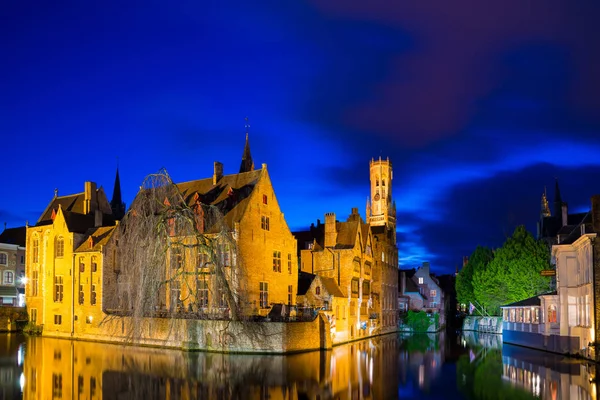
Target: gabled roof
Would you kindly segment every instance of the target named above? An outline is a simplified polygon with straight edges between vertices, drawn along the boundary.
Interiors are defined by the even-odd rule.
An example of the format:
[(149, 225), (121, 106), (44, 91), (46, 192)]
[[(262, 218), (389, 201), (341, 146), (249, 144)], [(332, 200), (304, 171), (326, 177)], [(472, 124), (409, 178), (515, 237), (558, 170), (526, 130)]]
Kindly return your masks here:
[(343, 293), (333, 278), (330, 278), (321, 276), (319, 277), (323, 286), (327, 292), (331, 295), (335, 297), (345, 297)]
[(412, 279), (407, 276), (406, 278), (405, 293), (410, 292), (415, 292), (420, 293), (420, 291), (417, 285)]
[(297, 295), (306, 295), (307, 292), (316, 276), (317, 275), (309, 273), (302, 271), (299, 272), (298, 282)]
[(9, 228), (5, 229), (0, 235), (0, 243), (17, 245), (23, 247), (25, 246), (26, 242), (26, 226), (21, 226), (23, 227)]
[(217, 207), (224, 217), (226, 224), (232, 229), (235, 222), (239, 222), (242, 218), (248, 205), (249, 199), (256, 185), (265, 172), (264, 168), (252, 171), (222, 176), (215, 186), (213, 184), (213, 177), (192, 181), (176, 184), (183, 197), (184, 201), (189, 205), (193, 205), (195, 201), (195, 195), (198, 194), (201, 203)]
[[(105, 226), (103, 227), (93, 228), (89, 229), (86, 233), (86, 239), (82, 243), (74, 252), (100, 251), (102, 247), (106, 245), (110, 238), (116, 226)], [(90, 239), (92, 245), (90, 247)]]
[[(363, 250), (368, 242), (369, 225), (363, 221), (359, 214), (351, 214), (346, 222), (336, 221), (336, 243), (333, 249), (353, 249), (357, 243), (357, 234), (361, 234), (361, 243)], [(307, 242), (317, 241), (314, 248), (316, 251), (324, 249), (325, 228), (325, 224), (318, 222), (315, 227), (314, 223), (308, 231), (298, 231), (293, 233), (299, 244), (298, 251), (305, 249), (303, 245)]]
[[(59, 207), (62, 208), (63, 212), (70, 212), (76, 214), (84, 215), (84, 208), (85, 192), (83, 192), (65, 196), (55, 196), (48, 205), (38, 220), (35, 226), (49, 225), (53, 223), (52, 214), (58, 211)], [(103, 188), (100, 187), (96, 189), (97, 200), (99, 209), (103, 211), (103, 214), (111, 214), (112, 211), (108, 202), (105, 196)]]

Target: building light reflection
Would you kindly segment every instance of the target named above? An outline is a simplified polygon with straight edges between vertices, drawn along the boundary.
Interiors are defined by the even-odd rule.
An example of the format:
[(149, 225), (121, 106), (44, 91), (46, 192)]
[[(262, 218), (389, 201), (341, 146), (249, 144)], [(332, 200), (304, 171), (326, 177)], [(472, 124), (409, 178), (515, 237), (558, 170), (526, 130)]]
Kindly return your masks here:
[(19, 381), (20, 385), (20, 389), (22, 393), (24, 391), (25, 381), (25, 377), (23, 373), (21, 373)]
[(424, 386), (424, 365), (420, 365), (419, 367), (418, 378), (418, 383), (420, 388), (423, 388)]

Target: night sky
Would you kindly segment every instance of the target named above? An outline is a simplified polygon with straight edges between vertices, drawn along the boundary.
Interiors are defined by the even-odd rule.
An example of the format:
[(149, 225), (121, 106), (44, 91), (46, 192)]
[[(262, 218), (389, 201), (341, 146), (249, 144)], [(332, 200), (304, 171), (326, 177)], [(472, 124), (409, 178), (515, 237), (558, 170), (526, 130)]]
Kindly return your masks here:
[(176, 183), (211, 176), (214, 161), (223, 161), (226, 174), (238, 172), (245, 138), (244, 117), (249, 116), (251, 148), (256, 167), (266, 162), (281, 206), (291, 230), (304, 229), (330, 211), (344, 221), (354, 206), (364, 215), (369, 188), (369, 159), (389, 156), (394, 166), (393, 195), (398, 207), (398, 236), (401, 268), (409, 268), (430, 260), (434, 272), (449, 273), (479, 244), (497, 247), (521, 223), (534, 233), (544, 186), (552, 202), (556, 177), (571, 211), (587, 211), (592, 194), (600, 193), (600, 2), (593, 0), (416, 1), (362, 0), (228, 1), (67, 1), (63, 2), (8, 0), (0, 8), (0, 131), (3, 147), (3, 171), (0, 189), (0, 220), (12, 227), (36, 222), (58, 187), (59, 196), (83, 191), (85, 179), (103, 185), (110, 200), (118, 158), (124, 201), (130, 204), (145, 176), (165, 167)]

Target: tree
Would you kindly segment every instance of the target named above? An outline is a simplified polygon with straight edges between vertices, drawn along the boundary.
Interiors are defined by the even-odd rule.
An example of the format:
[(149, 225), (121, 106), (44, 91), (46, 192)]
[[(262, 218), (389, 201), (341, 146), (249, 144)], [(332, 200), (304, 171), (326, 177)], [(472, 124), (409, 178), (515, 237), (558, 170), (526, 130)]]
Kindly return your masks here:
[(496, 251), (493, 258), (484, 270), (475, 271), (473, 277), (473, 290), (476, 300), (486, 308), (488, 313), (498, 315), (500, 311), (500, 306), (506, 304), (526, 299), (546, 292), (550, 290), (551, 278), (541, 276), (540, 271), (553, 268), (550, 262), (550, 254), (547, 247), (542, 241), (538, 241), (522, 226), (518, 226), (512, 236), (508, 238), (501, 248)]
[(463, 304), (476, 303), (476, 299), (473, 286), (473, 277), (475, 272), (484, 270), (493, 258), (493, 253), (491, 249), (483, 246), (478, 246), (469, 258), (469, 260), (457, 276), (455, 285), (456, 289), (458, 304)]

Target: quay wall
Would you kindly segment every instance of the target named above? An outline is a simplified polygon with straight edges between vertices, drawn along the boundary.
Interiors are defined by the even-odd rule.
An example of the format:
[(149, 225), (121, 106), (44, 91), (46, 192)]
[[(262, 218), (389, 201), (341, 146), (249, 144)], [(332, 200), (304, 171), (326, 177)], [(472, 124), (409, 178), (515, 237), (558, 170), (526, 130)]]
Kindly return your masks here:
[(495, 317), (473, 316), (468, 316), (464, 318), (462, 330), (465, 331), (475, 331), (485, 333), (489, 333), (502, 334), (502, 317)]

